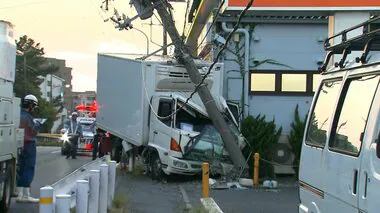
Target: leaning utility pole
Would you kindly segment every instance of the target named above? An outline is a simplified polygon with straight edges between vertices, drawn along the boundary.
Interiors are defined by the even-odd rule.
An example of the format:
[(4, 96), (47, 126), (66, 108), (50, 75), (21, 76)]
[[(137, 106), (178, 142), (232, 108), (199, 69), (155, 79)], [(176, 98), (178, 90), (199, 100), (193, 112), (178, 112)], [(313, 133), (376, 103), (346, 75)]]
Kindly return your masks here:
[[(239, 147), (238, 142), (234, 138), (227, 123), (219, 111), (215, 102), (206, 84), (201, 84), (198, 89), (198, 93), (212, 121), (216, 128), (220, 133), (223, 140), (225, 146), (233, 163), (236, 167), (240, 169), (244, 168), (245, 164), (245, 159)], [(154, 4), (156, 9), (162, 20), (164, 27), (168, 33), (172, 41), (175, 46), (176, 51), (176, 57), (178, 61), (184, 65), (188, 73), (191, 80), (194, 84), (199, 85), (202, 81), (202, 77), (198, 71), (197, 67), (188, 49), (184, 44), (174, 24), (173, 18), (171, 14), (167, 10), (167, 6), (166, 0), (142, 0), (148, 5)]]

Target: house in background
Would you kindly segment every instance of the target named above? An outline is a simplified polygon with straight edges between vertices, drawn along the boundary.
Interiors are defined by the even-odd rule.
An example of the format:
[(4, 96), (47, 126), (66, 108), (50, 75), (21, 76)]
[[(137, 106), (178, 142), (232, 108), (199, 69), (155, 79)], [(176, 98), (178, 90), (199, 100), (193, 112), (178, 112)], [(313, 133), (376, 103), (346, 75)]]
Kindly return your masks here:
[[(244, 112), (244, 116), (263, 114), (269, 120), (275, 119), (277, 127), (283, 127), (282, 135), (276, 150), (275, 162), (283, 164), (292, 164), (294, 157), (287, 142), (287, 136), (290, 132), (296, 106), (298, 105), (301, 116), (305, 115), (309, 109), (319, 82), (319, 73), (318, 68), (323, 64), (325, 55), (324, 42), (326, 38), (346, 28), (362, 22), (377, 14), (380, 10), (380, 1), (376, 7), (372, 5), (373, 1), (367, 0), (360, 1), (353, 5), (340, 0), (321, 0), (316, 6), (314, 1), (279, 1), (257, 0), (242, 19), (239, 29), (233, 36), (225, 52), (219, 61), (224, 62), (224, 97), (229, 101), (238, 102)], [(208, 11), (217, 10), (220, 0), (203, 1), (193, 0), (197, 13), (193, 19), (191, 15), (194, 11), (190, 11), (189, 21), (193, 23), (186, 42), (193, 54), (207, 60), (213, 61), (229, 33), (237, 22), (239, 13), (245, 8), (248, 1), (244, 0), (226, 0), (219, 16), (217, 17), (215, 25), (211, 25), (215, 15), (209, 16)], [(276, 167), (274, 172), (287, 174), (295, 172), (289, 167)], [(281, 65), (273, 63), (261, 63), (268, 59)], [(245, 53), (249, 59), (246, 65)]]
[(55, 121), (51, 130), (52, 133), (59, 131), (59, 130), (63, 123), (66, 118), (67, 118), (68, 112), (63, 103), (64, 103), (64, 89), (68, 86), (65, 81), (65, 80), (55, 75), (48, 74), (48, 75), (44, 77), (40, 77), (44, 81), (39, 85), (42, 95), (41, 97), (49, 102), (51, 102), (59, 98), (61, 99), (62, 105), (57, 107), (58, 113), (57, 117), (59, 118)]

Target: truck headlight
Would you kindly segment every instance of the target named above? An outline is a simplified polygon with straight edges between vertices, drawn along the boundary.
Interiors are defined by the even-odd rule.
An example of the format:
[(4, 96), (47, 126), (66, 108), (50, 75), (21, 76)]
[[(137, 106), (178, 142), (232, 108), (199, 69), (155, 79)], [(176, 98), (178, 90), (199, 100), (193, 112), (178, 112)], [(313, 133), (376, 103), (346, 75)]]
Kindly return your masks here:
[(175, 160), (174, 159), (173, 164), (175, 167), (184, 168), (188, 168), (188, 165), (185, 163)]

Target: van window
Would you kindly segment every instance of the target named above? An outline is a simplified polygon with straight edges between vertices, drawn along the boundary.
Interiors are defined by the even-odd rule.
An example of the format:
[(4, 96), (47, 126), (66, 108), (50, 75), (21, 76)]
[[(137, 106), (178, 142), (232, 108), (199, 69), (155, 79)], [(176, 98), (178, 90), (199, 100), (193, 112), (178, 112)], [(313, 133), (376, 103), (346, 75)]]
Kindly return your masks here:
[(331, 150), (350, 155), (357, 156), (360, 151), (362, 142), (361, 140), (361, 136), (364, 132), (369, 112), (379, 80), (379, 76), (373, 75), (347, 80), (342, 93), (337, 109), (335, 118), (332, 129), (329, 146)]
[(328, 128), (330, 124), (330, 120), (333, 112), (334, 106), (338, 97), (338, 93), (341, 85), (341, 79), (337, 79), (333, 80), (328, 80), (323, 82), (317, 98), (317, 100), (311, 117), (309, 123), (306, 140), (306, 144), (313, 146), (321, 147), (321, 149), (325, 145), (327, 138), (327, 134)]

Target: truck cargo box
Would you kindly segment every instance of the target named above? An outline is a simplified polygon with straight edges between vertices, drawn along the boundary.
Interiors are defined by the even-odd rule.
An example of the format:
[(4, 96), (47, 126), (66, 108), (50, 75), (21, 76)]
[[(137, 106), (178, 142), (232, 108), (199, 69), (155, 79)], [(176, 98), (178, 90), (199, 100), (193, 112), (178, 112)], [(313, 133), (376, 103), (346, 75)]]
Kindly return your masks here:
[(97, 113), (97, 125), (102, 128), (123, 139), (137, 146), (143, 145), (144, 141), (144, 130), (143, 126), (145, 122), (144, 119), (144, 97), (142, 81), (142, 64), (140, 61), (136, 61), (99, 54), (98, 56), (97, 91), (97, 102), (100, 110)]

